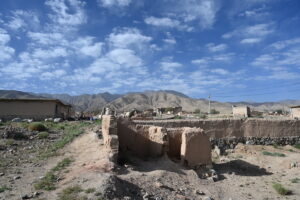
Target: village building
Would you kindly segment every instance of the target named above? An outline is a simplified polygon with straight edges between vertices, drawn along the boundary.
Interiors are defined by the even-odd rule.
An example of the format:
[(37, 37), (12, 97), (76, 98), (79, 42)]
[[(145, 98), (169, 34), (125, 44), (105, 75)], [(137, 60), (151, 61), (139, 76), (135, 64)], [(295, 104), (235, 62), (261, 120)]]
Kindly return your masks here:
[(54, 99), (0, 99), (0, 119), (9, 120), (16, 118), (27, 119), (42, 120), (46, 118), (60, 118), (67, 119), (73, 115), (73, 111), (72, 106), (61, 102), (60, 100)]
[(290, 114), (291, 112), (291, 117), (295, 119), (300, 119), (300, 105), (298, 106), (294, 106), (290, 107), (291, 111)]
[(247, 106), (232, 106), (232, 109), (233, 117), (250, 117), (250, 108)]
[(158, 115), (165, 114), (171, 114), (176, 115), (182, 112), (182, 107), (160, 107), (162, 108), (158, 108), (157, 107), (156, 112)]

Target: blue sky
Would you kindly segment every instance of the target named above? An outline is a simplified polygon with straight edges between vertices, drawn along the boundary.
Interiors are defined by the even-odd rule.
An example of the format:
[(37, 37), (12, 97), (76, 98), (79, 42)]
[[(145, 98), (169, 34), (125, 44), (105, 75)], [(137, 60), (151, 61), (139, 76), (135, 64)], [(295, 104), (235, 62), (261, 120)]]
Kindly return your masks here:
[(210, 93), (215, 101), (274, 101), (284, 99), (300, 99), (300, 1), (296, 0), (141, 0), (50, 0), (43, 1), (26, 0), (1, 0), (0, 13), (0, 89), (11, 89), (34, 92), (81, 94), (106, 92), (117, 93), (150, 90), (175, 90), (196, 98), (206, 98)]

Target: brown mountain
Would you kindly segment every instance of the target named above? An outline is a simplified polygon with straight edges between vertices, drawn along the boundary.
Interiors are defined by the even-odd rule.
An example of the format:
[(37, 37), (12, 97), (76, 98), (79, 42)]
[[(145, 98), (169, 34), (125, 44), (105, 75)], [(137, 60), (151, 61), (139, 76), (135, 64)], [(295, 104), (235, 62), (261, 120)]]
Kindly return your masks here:
[[(134, 93), (129, 93), (122, 95), (106, 93), (94, 94), (85, 94), (76, 96), (72, 96), (67, 94), (39, 94), (10, 90), (0, 90), (0, 98), (44, 98), (42, 97), (59, 99), (67, 103), (74, 105), (75, 109), (79, 111), (89, 112), (94, 111), (101, 111), (103, 107), (108, 106), (112, 107), (120, 111), (129, 111), (135, 108), (140, 110), (149, 109), (147, 108), (166, 107), (181, 106), (186, 111), (194, 111), (199, 108), (203, 112), (208, 112), (208, 101), (204, 99), (197, 99), (191, 98), (181, 93), (174, 91), (149, 91)], [(253, 110), (263, 111), (283, 109), (288, 110), (288, 106), (296, 105), (300, 105), (300, 100), (285, 100), (287, 101), (258, 103), (240, 102), (233, 102), (225, 103), (214, 101), (211, 102), (211, 107), (223, 113), (231, 113), (231, 109), (232, 105), (245, 105), (250, 106)]]

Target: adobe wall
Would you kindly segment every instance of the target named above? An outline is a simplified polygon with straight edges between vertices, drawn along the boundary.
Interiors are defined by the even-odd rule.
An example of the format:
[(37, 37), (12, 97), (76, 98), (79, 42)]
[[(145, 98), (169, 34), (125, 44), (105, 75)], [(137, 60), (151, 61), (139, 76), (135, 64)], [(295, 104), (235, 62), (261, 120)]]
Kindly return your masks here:
[(33, 102), (23, 101), (25, 102), (19, 101), (16, 102), (12, 101), (3, 101), (1, 102), (0, 103), (0, 119), (9, 120), (19, 117), (25, 119), (25, 118), (39, 120), (52, 117), (55, 117), (55, 107), (56, 103), (54, 102)]
[(217, 139), (221, 138), (238, 137), (281, 137), (300, 136), (300, 120), (278, 120), (256, 119), (226, 119), (204, 120), (163, 120), (133, 121), (138, 124), (159, 126), (167, 128), (194, 127), (201, 127), (209, 137)]

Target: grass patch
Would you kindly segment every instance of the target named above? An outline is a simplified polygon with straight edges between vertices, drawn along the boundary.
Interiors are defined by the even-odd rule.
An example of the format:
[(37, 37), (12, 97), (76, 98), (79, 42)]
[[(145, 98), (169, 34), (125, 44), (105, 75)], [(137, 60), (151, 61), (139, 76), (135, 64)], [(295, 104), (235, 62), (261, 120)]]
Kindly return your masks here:
[(278, 194), (282, 195), (286, 195), (291, 194), (291, 191), (285, 188), (285, 187), (278, 183), (273, 183), (272, 187), (275, 189)]
[(42, 131), (46, 131), (47, 129), (45, 125), (40, 122), (35, 122), (28, 125), (28, 130), (33, 131), (37, 131), (41, 132)]
[(300, 149), (300, 144), (296, 144), (295, 146), (294, 144), (294, 148)]
[(53, 172), (58, 172), (64, 169), (69, 166), (70, 166), (70, 165), (74, 160), (70, 158), (65, 158), (61, 161), (53, 168), (52, 169)]
[(93, 193), (97, 190), (94, 188), (89, 188), (85, 190), (85, 193), (90, 194), (88, 193)]
[(85, 196), (81, 196), (79, 195), (83, 190), (80, 186), (76, 185), (76, 186), (65, 188), (58, 196), (58, 200), (86, 200), (89, 199)]
[(299, 178), (298, 178), (291, 179), (291, 182), (294, 183), (299, 183), (300, 181), (300, 179)]
[(75, 123), (71, 126), (66, 126), (65, 131), (64, 129), (64, 134), (63, 138), (54, 143), (51, 147), (41, 154), (40, 158), (47, 158), (56, 155), (58, 150), (62, 148), (67, 144), (73, 141), (73, 140), (84, 132), (83, 128), (87, 125), (89, 125), (86, 123)]
[(61, 161), (53, 168), (48, 172), (47, 172), (45, 176), (34, 185), (35, 189), (40, 190), (47, 190), (45, 191), (55, 190), (56, 188), (56, 184), (60, 175), (61, 171), (70, 165), (73, 161), (74, 160), (70, 158), (66, 158)]
[(286, 157), (286, 155), (285, 154), (276, 152), (272, 153), (267, 151), (263, 151), (262, 154), (264, 155), (278, 157)]
[(47, 132), (41, 132), (37, 134), (37, 137), (40, 139), (45, 139), (49, 137), (49, 133)]
[(12, 190), (6, 186), (0, 186), (0, 193), (2, 193), (6, 191), (7, 190)]

